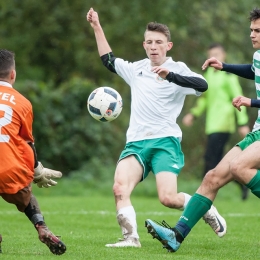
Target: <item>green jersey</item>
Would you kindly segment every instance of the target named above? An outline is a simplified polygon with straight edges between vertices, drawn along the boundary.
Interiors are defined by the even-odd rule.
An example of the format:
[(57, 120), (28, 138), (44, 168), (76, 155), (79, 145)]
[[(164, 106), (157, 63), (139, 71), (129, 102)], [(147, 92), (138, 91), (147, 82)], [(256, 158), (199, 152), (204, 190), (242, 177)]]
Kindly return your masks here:
[[(259, 50), (255, 52), (253, 56), (253, 64), (252, 68), (255, 73), (255, 83), (257, 99), (259, 100), (260, 98), (260, 52)], [(253, 127), (253, 131), (259, 130), (260, 128), (260, 109), (258, 109), (258, 117)]]
[[(232, 104), (232, 99), (240, 95), (243, 95), (241, 87), (237, 76), (232, 74), (216, 70), (210, 67), (207, 70), (204, 76), (208, 83), (209, 87), (207, 91), (203, 93), (201, 97), (198, 99), (195, 107), (191, 109), (191, 113), (196, 117), (198, 117), (204, 112), (206, 112), (206, 126), (205, 131), (207, 135), (210, 134), (219, 132), (230, 133), (234, 133), (236, 130), (236, 123), (239, 125), (246, 125), (248, 122), (248, 118), (246, 110), (246, 107), (241, 107), (241, 112), (234, 108)], [(259, 98), (260, 96), (260, 83), (259, 85)], [(260, 74), (260, 68), (259, 70), (259, 76)]]

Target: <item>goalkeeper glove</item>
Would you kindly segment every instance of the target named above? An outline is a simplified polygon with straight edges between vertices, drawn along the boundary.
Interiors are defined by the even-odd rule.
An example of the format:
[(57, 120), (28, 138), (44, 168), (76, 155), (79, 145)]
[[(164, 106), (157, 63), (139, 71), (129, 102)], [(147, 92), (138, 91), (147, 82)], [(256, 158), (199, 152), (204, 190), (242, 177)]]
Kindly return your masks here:
[(62, 173), (59, 171), (52, 170), (47, 168), (44, 168), (40, 161), (39, 163), (38, 161), (38, 165), (34, 170), (34, 178), (33, 182), (36, 183), (39, 188), (45, 187), (46, 188), (53, 186), (54, 186), (58, 183), (50, 178), (60, 178), (62, 177)]

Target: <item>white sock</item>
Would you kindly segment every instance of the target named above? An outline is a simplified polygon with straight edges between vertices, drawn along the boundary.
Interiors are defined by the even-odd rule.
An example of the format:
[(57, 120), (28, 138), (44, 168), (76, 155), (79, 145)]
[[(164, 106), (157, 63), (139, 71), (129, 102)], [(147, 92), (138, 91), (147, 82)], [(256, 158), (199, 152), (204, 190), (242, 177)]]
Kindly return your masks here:
[(184, 203), (183, 207), (179, 209), (179, 210), (183, 211), (186, 207), (188, 203), (192, 196), (186, 193), (182, 192), (181, 192), (184, 196)]
[(131, 237), (133, 237), (139, 239), (139, 234), (138, 236), (137, 229), (136, 214), (134, 209), (133, 206), (126, 206), (128, 207), (124, 207), (118, 210), (117, 215), (117, 220), (119, 215), (122, 215), (124, 219), (128, 220), (127, 221), (131, 226), (131, 232), (129, 232), (129, 229), (127, 229), (127, 224), (126, 226), (122, 225), (120, 225), (121, 227), (122, 233), (125, 239), (127, 236), (128, 238), (127, 234), (130, 233), (130, 238)]

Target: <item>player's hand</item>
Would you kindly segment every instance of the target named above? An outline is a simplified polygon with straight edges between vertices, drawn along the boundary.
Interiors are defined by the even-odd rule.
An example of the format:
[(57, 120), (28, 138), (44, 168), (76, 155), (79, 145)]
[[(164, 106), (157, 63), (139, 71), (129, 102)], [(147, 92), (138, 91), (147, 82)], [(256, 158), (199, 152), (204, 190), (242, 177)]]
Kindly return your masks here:
[(99, 25), (99, 20), (98, 13), (96, 11), (95, 12), (93, 8), (90, 8), (90, 9), (87, 14), (86, 17), (87, 20), (93, 28), (94, 28), (94, 27)]
[(210, 66), (211, 67), (215, 68), (216, 70), (220, 70), (224, 67), (223, 66), (222, 62), (221, 62), (214, 57), (210, 57), (212, 58), (207, 59), (202, 66), (202, 70), (204, 70), (208, 67)]
[(182, 122), (184, 125), (189, 127), (193, 125), (194, 117), (191, 113), (186, 114), (184, 117), (183, 116)]
[(169, 73), (169, 70), (165, 68), (163, 68), (159, 66), (156, 66), (152, 68), (152, 72), (157, 73), (161, 78), (166, 79), (166, 77)]
[(54, 178), (60, 178), (62, 177), (62, 173), (59, 171), (52, 170), (47, 168), (44, 168), (40, 161), (39, 163), (38, 161), (38, 165), (34, 170), (34, 178), (33, 182), (36, 183), (39, 188), (45, 187), (46, 188), (57, 185), (57, 182), (51, 179)]
[(240, 111), (241, 111), (241, 106), (243, 106), (250, 107), (251, 105), (251, 99), (243, 96), (237, 96), (239, 97), (235, 97), (232, 102), (232, 105)]

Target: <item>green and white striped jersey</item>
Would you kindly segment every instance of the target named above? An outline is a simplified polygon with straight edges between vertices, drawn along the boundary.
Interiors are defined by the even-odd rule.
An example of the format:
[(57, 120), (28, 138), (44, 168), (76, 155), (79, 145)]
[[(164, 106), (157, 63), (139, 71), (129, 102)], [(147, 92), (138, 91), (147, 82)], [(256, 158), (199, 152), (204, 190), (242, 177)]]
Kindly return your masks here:
[[(253, 62), (252, 69), (255, 73), (255, 81), (256, 91), (257, 99), (260, 100), (260, 50), (259, 50), (255, 52), (253, 56)], [(253, 132), (260, 129), (260, 108), (258, 108), (258, 116), (253, 127)]]

